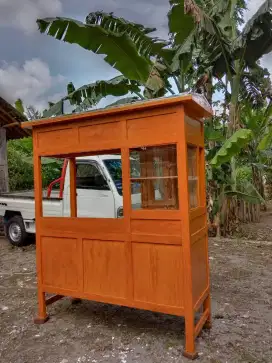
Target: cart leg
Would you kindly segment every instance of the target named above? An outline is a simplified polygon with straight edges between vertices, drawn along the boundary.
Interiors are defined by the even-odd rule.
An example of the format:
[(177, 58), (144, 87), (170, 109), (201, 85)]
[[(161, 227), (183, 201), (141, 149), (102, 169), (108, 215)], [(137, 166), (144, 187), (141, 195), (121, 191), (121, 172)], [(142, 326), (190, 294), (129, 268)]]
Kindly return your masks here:
[(210, 293), (205, 300), (203, 304), (204, 311), (208, 309), (209, 313), (209, 315), (206, 321), (206, 322), (203, 327), (205, 329), (211, 329), (212, 325), (211, 318), (211, 302)]
[(195, 349), (195, 343), (194, 332), (195, 328), (194, 321), (194, 316), (192, 315), (193, 316), (185, 317), (185, 349), (183, 353), (184, 356), (192, 360), (198, 358), (198, 354)]
[(37, 324), (43, 324), (47, 322), (49, 318), (48, 314), (47, 316), (46, 306), (46, 302), (45, 293), (42, 291), (38, 291), (38, 317), (34, 319), (34, 323)]

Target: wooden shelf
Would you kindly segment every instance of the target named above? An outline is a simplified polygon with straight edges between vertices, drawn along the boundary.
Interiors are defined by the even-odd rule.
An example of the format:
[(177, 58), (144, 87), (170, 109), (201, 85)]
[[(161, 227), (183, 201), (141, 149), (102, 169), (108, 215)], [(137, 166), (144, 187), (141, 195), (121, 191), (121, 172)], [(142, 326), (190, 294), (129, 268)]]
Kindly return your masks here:
[(179, 177), (175, 176), (168, 176), (166, 177), (144, 177), (134, 178), (130, 178), (131, 181), (149, 180), (153, 180), (166, 179), (176, 179)]

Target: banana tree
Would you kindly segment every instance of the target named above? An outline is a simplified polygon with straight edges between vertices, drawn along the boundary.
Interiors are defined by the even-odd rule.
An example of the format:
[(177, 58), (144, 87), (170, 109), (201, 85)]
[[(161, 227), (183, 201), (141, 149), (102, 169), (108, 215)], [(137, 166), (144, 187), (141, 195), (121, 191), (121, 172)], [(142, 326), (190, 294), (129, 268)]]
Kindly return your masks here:
[(251, 167), (253, 183), (263, 198), (265, 198), (264, 187), (264, 176), (269, 172), (271, 172), (271, 155), (266, 154), (272, 149), (272, 106), (271, 102), (268, 106), (260, 109), (252, 109), (251, 105), (245, 104), (241, 109), (241, 122), (247, 129), (251, 131), (253, 136), (251, 141), (240, 155), (239, 160), (240, 163), (245, 163)]
[[(255, 222), (259, 220), (260, 205), (265, 203), (263, 196), (260, 194), (258, 189), (252, 181), (252, 177), (245, 180), (242, 180), (240, 171), (244, 161), (245, 165), (250, 165), (248, 160), (241, 156), (253, 141), (254, 133), (249, 129), (239, 129), (228, 139), (226, 138), (227, 132), (227, 127), (221, 124), (216, 130), (212, 129), (208, 126), (205, 133), (206, 139), (206, 150), (207, 154), (206, 159), (207, 192), (208, 200), (209, 224), (217, 235), (226, 235), (230, 234), (236, 229), (240, 222)], [(237, 163), (235, 171), (235, 179), (233, 178), (232, 167), (232, 159), (239, 155), (239, 164)], [(209, 147), (211, 139), (213, 143), (213, 147)]]
[[(51, 107), (43, 113), (43, 117), (49, 117), (53, 115), (60, 115), (64, 113), (64, 103), (69, 102), (71, 106), (75, 106), (73, 112), (78, 112), (86, 110), (95, 106), (99, 103), (101, 99), (110, 95), (119, 97), (129, 94), (127, 93), (134, 94), (133, 98), (142, 99), (141, 91), (139, 82), (127, 79), (123, 76), (118, 76), (106, 81), (98, 81), (94, 83), (88, 84), (83, 86), (78, 89), (75, 88), (71, 81), (67, 86), (67, 95), (60, 100), (56, 103), (51, 105)], [(125, 98), (122, 102), (126, 102)]]
[[(73, 44), (77, 44), (84, 48), (89, 50), (96, 54), (103, 54), (106, 62), (123, 75), (108, 81), (100, 81), (94, 84), (89, 84), (84, 86), (68, 95), (70, 100), (76, 98), (83, 101), (87, 98), (85, 105), (93, 106), (102, 98), (108, 95), (118, 96), (136, 92), (139, 98), (143, 98), (139, 85), (146, 87), (150, 92), (155, 93), (166, 86), (171, 88), (171, 85), (160, 76), (160, 71), (165, 68), (157, 62), (156, 57), (167, 44), (154, 37), (149, 37), (148, 34), (154, 30), (135, 23), (128, 22), (120, 18), (115, 18), (112, 14), (100, 13), (99, 12), (89, 14), (84, 23), (72, 19), (62, 18), (38, 19), (38, 24), (39, 28), (42, 33), (46, 33), (56, 38)], [(60, 103), (54, 108), (60, 112)]]
[[(272, 103), (261, 109), (254, 109), (251, 103), (245, 103), (241, 109), (239, 125), (240, 129), (235, 132), (230, 138), (226, 138), (228, 128), (221, 123), (217, 123), (213, 129), (207, 124), (205, 134), (206, 138), (207, 160), (207, 182), (209, 199), (208, 208), (211, 222), (214, 222), (218, 231), (222, 226), (221, 233), (225, 234), (230, 232), (231, 229), (237, 221), (240, 208), (242, 212), (239, 217), (241, 221), (254, 221), (258, 220), (260, 205), (266, 207), (264, 188), (264, 176), (271, 174), (272, 122)], [(234, 157), (237, 160), (234, 178), (233, 176), (232, 161)], [(249, 175), (246, 179), (241, 176), (246, 167)], [(250, 209), (250, 216), (243, 215)], [(213, 147), (210, 147), (210, 141), (213, 141)], [(257, 218), (252, 220), (253, 217)]]
[[(195, 27), (195, 13), (188, 6), (188, 0), (170, 1), (171, 8), (168, 14), (170, 39), (162, 40), (151, 35), (156, 28), (147, 28), (142, 25), (134, 23), (104, 12), (94, 12), (89, 14), (84, 23), (72, 19), (62, 18), (49, 18), (36, 20), (40, 31), (63, 41), (78, 45), (95, 53), (104, 55), (104, 60), (131, 82), (137, 82), (144, 90), (142, 97), (147, 98), (159, 97), (169, 93), (174, 94), (172, 83), (176, 84), (179, 92), (192, 89), (193, 65), (191, 51), (178, 56), (178, 66), (173, 66), (174, 56), (180, 46)], [(197, 21), (197, 29), (207, 33), (211, 27), (208, 18), (204, 12), (198, 15), (201, 21)], [(93, 97), (85, 101), (90, 107), (93, 103)], [(55, 109), (61, 110), (59, 102)], [(82, 88), (87, 89), (91, 85), (87, 85)], [(131, 90), (127, 88), (127, 94)]]
[[(168, 92), (173, 93), (170, 80), (174, 81), (179, 92), (187, 90), (203, 89), (207, 94), (210, 89), (213, 77), (221, 78), (226, 75), (226, 88), (231, 87), (230, 118), (230, 129), (235, 128), (237, 116), (237, 104), (244, 72), (249, 66), (253, 67), (258, 59), (271, 48), (269, 36), (265, 37), (260, 35), (263, 31), (270, 33), (270, 10), (271, 0), (267, 0), (264, 4), (244, 28), (243, 32), (239, 33), (238, 26), (241, 22), (241, 12), (245, 7), (245, 0), (220, 0), (215, 3), (211, 0), (170, 0), (170, 10), (168, 14), (169, 32), (170, 37), (165, 41), (152, 36), (153, 28), (148, 28), (104, 12), (94, 12), (89, 14), (84, 23), (72, 19), (62, 18), (49, 18), (37, 20), (40, 31), (61, 40), (78, 45), (95, 53), (104, 55), (104, 60), (122, 74), (127, 79), (137, 82), (146, 89), (143, 97), (156, 97), (164, 95)], [(262, 51), (254, 51), (254, 45), (260, 41), (263, 42)]]

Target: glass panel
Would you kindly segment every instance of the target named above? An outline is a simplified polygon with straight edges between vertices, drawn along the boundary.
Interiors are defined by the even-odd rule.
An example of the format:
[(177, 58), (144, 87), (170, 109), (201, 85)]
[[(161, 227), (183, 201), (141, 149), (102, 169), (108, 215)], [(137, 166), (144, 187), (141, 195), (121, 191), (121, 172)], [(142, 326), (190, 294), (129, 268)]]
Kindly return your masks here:
[(130, 154), (131, 174), (131, 189), (132, 209), (178, 209), (178, 187), (177, 164), (176, 145), (166, 145), (168, 146), (152, 147), (143, 147), (131, 150)]
[(188, 146), (187, 150), (188, 160), (188, 176), (189, 190), (189, 194), (190, 208), (192, 209), (197, 207), (198, 205), (198, 182), (197, 161), (197, 149), (196, 147)]

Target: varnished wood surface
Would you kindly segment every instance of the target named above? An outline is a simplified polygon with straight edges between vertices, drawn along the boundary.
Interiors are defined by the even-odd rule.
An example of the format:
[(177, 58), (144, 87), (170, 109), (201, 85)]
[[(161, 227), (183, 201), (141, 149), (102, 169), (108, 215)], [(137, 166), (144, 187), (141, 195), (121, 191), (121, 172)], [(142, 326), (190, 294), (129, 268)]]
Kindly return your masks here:
[(212, 116), (212, 111), (202, 107), (194, 101), (192, 95), (181, 95), (179, 96), (151, 100), (147, 101), (139, 102), (136, 103), (115, 108), (104, 109), (78, 114), (73, 114), (65, 116), (60, 116), (46, 119), (38, 120), (22, 124), (22, 128), (32, 128), (45, 125), (52, 124), (54, 125), (63, 123), (67, 123), (71, 121), (76, 121), (76, 122), (84, 120), (91, 118), (104, 117), (108, 117), (112, 115), (118, 115), (125, 113), (129, 113), (134, 111), (139, 112), (142, 110), (160, 108), (164, 106), (173, 105), (177, 105), (184, 104), (188, 111), (191, 111), (186, 113), (192, 117), (202, 118)]
[[(37, 240), (37, 267), (38, 275), (39, 319), (46, 319), (46, 309), (45, 292), (122, 305), (184, 316), (186, 328), (186, 354), (195, 355), (195, 338), (201, 330), (205, 321), (210, 319), (209, 280), (208, 249), (205, 198), (205, 174), (203, 122), (199, 120), (210, 113), (193, 102), (191, 96), (177, 98), (153, 101), (149, 103), (108, 110), (32, 122), (28, 126), (33, 127)], [(99, 219), (77, 218), (75, 163), (74, 157), (110, 152), (121, 149), (123, 174), (123, 197), (124, 217), (119, 219)], [(136, 148), (163, 145), (173, 145), (178, 153), (176, 159), (169, 154), (169, 164), (176, 162), (177, 184), (178, 189), (171, 209), (160, 209), (162, 202), (155, 200), (145, 209), (131, 210), (129, 150)], [(70, 202), (71, 210), (70, 217), (55, 218), (42, 216), (41, 179), (40, 156), (59, 156), (71, 158), (70, 179)], [(188, 190), (188, 160), (187, 156), (188, 144), (197, 149), (196, 170), (198, 181), (197, 198), (197, 208), (190, 209)], [(195, 326), (195, 312), (205, 304), (205, 312), (199, 324)], [(184, 120), (184, 111), (193, 119), (189, 122)], [(170, 168), (163, 176), (174, 175)], [(147, 161), (152, 166), (152, 159)], [(153, 190), (146, 188), (152, 194)]]

